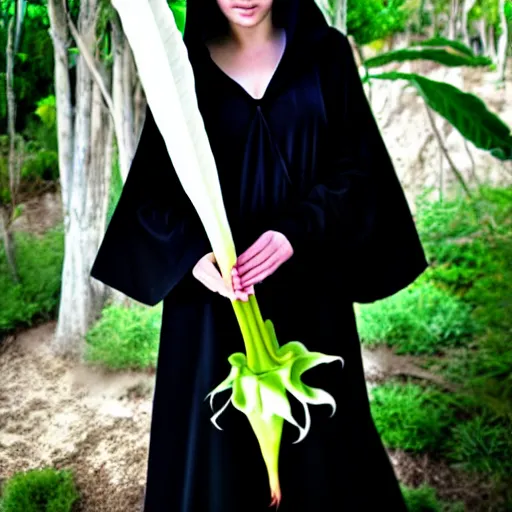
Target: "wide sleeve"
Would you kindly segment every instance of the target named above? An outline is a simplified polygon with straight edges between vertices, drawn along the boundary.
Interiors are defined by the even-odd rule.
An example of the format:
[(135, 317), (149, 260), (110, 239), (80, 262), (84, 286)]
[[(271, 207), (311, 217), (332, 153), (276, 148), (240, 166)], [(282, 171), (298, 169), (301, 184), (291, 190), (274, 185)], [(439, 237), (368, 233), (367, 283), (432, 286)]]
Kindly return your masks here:
[(325, 157), (316, 173), (317, 179), (311, 190), (291, 204), (274, 219), (272, 229), (282, 232), (288, 238), (295, 250), (294, 258), (305, 264), (313, 278), (317, 271), (328, 269), (332, 287), (354, 302), (372, 302), (389, 296), (411, 284), (427, 267), (425, 256), (408, 204), (366, 97), (348, 39), (335, 29), (331, 29), (325, 46), (321, 52), (320, 80), (327, 118), (328, 143)]
[(211, 249), (206, 234), (198, 216), (176, 175), (164, 141), (148, 107), (140, 140), (121, 194), (91, 270), (91, 276), (111, 287), (144, 304), (154, 305), (163, 300), (176, 285), (190, 272), (197, 261)]

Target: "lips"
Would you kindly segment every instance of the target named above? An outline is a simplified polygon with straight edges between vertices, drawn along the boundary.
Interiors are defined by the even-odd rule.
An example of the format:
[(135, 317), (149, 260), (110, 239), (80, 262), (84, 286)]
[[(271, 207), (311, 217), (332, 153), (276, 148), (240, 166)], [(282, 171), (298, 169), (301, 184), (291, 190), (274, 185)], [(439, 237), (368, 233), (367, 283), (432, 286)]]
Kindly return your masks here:
[(234, 5), (233, 9), (242, 15), (251, 15), (256, 11), (257, 5), (255, 4), (237, 4), (239, 5)]

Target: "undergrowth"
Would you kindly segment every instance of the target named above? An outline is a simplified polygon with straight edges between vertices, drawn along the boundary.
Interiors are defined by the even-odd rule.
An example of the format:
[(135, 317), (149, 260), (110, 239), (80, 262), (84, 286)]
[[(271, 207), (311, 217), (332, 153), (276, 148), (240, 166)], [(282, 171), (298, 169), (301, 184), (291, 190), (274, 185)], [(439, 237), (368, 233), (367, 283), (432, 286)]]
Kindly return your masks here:
[(465, 512), (464, 504), (460, 502), (452, 503), (444, 502), (438, 499), (436, 490), (432, 487), (424, 484), (416, 488), (412, 488), (402, 485), (401, 488), (407, 506), (408, 512)]
[(50, 468), (44, 468), (18, 473), (11, 477), (3, 486), (0, 504), (0, 512), (70, 512), (79, 495), (75, 487), (72, 472)]
[(469, 339), (477, 330), (477, 325), (471, 316), (471, 307), (448, 292), (428, 282), (423, 281), (418, 285), (409, 287), (389, 298), (370, 305), (360, 306), (358, 318), (359, 334), (362, 342), (370, 346), (384, 343), (395, 348), (397, 354), (435, 354), (447, 348), (459, 346)]
[(445, 394), (431, 387), (427, 388), (411, 383), (403, 384), (392, 382), (388, 382), (375, 387), (371, 391), (371, 409), (374, 422), (384, 444), (389, 448), (394, 449), (398, 448), (413, 452), (427, 451), (432, 452), (440, 451), (450, 427), (456, 423), (456, 412), (447, 399)]
[(64, 237), (62, 227), (48, 232), (41, 238), (24, 233), (15, 233), (15, 257), (20, 282), (16, 283), (12, 280), (8, 268), (3, 245), (0, 245), (0, 335), (19, 326), (30, 326), (34, 320), (39, 318), (46, 319), (54, 318), (59, 302), (63, 256)]
[(156, 366), (157, 355), (158, 351), (161, 316), (161, 306), (150, 308), (142, 306), (123, 307), (112, 305), (104, 309), (101, 318), (87, 333), (86, 340), (85, 360), (91, 363), (100, 364), (113, 370), (126, 369), (150, 369)]

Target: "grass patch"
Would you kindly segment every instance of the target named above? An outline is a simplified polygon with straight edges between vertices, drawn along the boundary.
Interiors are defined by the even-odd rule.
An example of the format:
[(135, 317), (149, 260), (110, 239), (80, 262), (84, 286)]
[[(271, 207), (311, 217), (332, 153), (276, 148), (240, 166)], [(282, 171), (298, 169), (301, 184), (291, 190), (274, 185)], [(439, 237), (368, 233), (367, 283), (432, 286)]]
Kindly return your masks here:
[(495, 417), (484, 414), (474, 417), (468, 421), (455, 425), (452, 430), (450, 438), (447, 444), (447, 456), (463, 470), (488, 473), (505, 478), (512, 474), (512, 435), (506, 423), (499, 420)]
[(499, 282), (504, 271), (510, 267), (509, 263), (512, 250), (512, 187), (502, 188), (482, 187), (478, 196), (470, 202), (466, 197), (446, 202), (427, 203), (422, 197), (418, 199), (417, 225), (427, 257), (431, 265), (429, 280), (463, 298), (470, 303), (477, 304), (481, 303), (480, 293), (483, 289), (492, 294), (494, 289), (493, 282)]
[(423, 282), (417, 286), (412, 286), (387, 299), (368, 305), (361, 305), (358, 309), (358, 325), (361, 341), (371, 347), (383, 343), (395, 347), (398, 354), (435, 354), (445, 348), (459, 346), (468, 340), (477, 330), (477, 325), (471, 316), (471, 307), (447, 291), (443, 290), (428, 282)]
[(465, 508), (463, 502), (451, 503), (442, 502), (438, 499), (436, 489), (424, 484), (417, 488), (410, 488), (402, 485), (401, 489), (409, 512), (464, 512)]
[(19, 326), (30, 326), (36, 318), (50, 319), (55, 317), (60, 296), (62, 266), (63, 262), (64, 234), (62, 228), (50, 230), (41, 238), (24, 233), (15, 233), (15, 254), (20, 283), (14, 283), (9, 274), (4, 249), (0, 245), (0, 335)]
[(100, 320), (87, 332), (86, 341), (85, 359), (90, 363), (99, 364), (114, 370), (127, 369), (148, 369), (156, 367), (162, 311), (161, 304), (153, 308), (149, 308), (141, 306), (126, 307), (116, 306), (110, 306), (104, 309)]
[(373, 388), (370, 394), (371, 410), (375, 424), (384, 444), (391, 449), (401, 449), (413, 452), (428, 451), (435, 452), (440, 450), (451, 425), (456, 421), (455, 414), (455, 409), (451, 406), (447, 396), (431, 387), (426, 388), (410, 383), (404, 385), (396, 383), (388, 382)]
[(56, 470), (52, 468), (32, 470), (14, 475), (4, 484), (0, 508), (0, 512), (70, 512), (74, 503), (79, 496), (74, 484), (72, 472), (64, 470)]

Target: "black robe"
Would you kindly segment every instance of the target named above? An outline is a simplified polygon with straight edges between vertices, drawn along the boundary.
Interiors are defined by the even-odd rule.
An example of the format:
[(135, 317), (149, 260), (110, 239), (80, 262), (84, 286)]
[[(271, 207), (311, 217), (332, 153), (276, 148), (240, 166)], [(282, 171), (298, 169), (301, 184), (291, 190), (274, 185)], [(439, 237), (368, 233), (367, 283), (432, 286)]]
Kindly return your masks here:
[[(371, 417), (352, 303), (369, 302), (387, 297), (413, 282), (428, 266), (405, 198), (363, 90), (347, 38), (328, 27), (313, 0), (279, 0), (273, 20), (287, 31), (286, 51), (262, 99), (255, 99), (213, 63), (203, 41), (222, 26), (215, 0), (189, 0), (185, 39), (194, 71), (199, 105), (218, 168), (223, 197), (239, 255), (269, 228), (286, 234), (295, 250), (293, 257), (255, 289), (263, 317), (273, 321), (280, 344), (299, 339), (311, 350), (343, 356), (345, 366), (333, 363), (310, 370), (303, 375), (304, 382), (333, 394), (339, 408), (332, 419), (327, 406), (310, 406), (313, 426), (304, 441), (296, 445), (297, 429), (285, 423), (280, 455), (281, 512), (402, 511), (406, 509), (395, 476)], [(145, 504), (144, 512), (262, 512), (268, 509), (270, 494), (266, 470), (256, 439), (245, 416), (230, 405), (220, 418), (221, 432), (210, 423), (212, 412), (204, 397), (229, 374), (228, 355), (245, 349), (230, 301), (206, 289), (190, 273), (197, 260), (211, 250), (201, 222), (177, 178), (150, 110), (126, 183), (92, 270), (92, 276), (147, 305), (164, 304), (153, 411)], [(292, 411), (301, 423), (303, 410), (292, 399)], [(216, 400), (216, 407), (229, 397), (229, 390)]]

